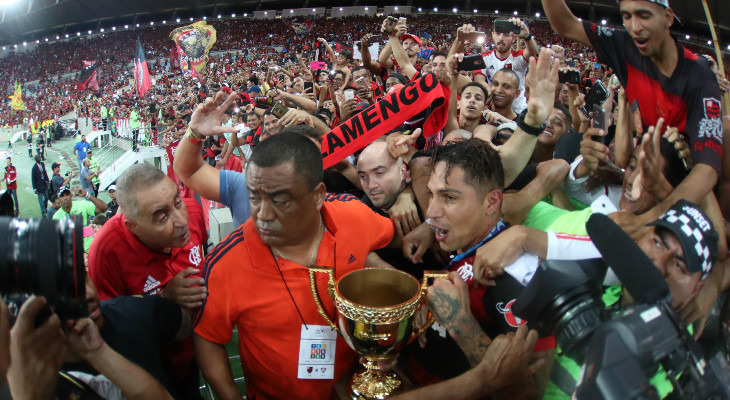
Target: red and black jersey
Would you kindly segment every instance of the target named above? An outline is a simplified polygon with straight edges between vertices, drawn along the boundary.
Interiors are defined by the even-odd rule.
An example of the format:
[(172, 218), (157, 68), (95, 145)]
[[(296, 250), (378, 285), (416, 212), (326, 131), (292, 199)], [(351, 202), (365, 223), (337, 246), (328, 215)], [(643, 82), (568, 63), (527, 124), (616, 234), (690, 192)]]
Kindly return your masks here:
[(719, 174), (722, 155), (722, 128), (721, 93), (714, 74), (706, 65), (697, 61), (699, 57), (685, 48), (675, 40), (679, 55), (677, 65), (671, 77), (667, 77), (660, 73), (649, 57), (641, 55), (626, 30), (609, 28), (584, 21), (584, 29), (601, 62), (611, 67), (626, 91), (630, 105), (637, 101), (641, 114), (644, 127), (655, 125), (660, 116), (664, 118), (666, 126), (675, 127), (689, 138), (694, 164), (702, 163), (712, 166)]

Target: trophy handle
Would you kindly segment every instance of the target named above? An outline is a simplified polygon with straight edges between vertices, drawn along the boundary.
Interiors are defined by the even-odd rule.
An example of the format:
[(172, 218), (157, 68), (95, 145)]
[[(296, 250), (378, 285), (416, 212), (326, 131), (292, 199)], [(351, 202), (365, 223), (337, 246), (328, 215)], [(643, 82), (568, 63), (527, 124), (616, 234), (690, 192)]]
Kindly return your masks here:
[[(424, 271), (423, 279), (421, 287), (421, 295), (420, 299), (421, 305), (419, 308), (419, 312), (421, 307), (423, 307), (428, 287), (429, 287), (429, 279), (433, 279), (440, 278), (448, 279), (449, 273), (448, 271)], [(412, 343), (413, 341), (421, 335), (426, 332), (426, 330), (432, 326), (435, 321), (435, 317), (429, 311), (429, 316), (427, 322), (420, 328), (415, 327), (415, 317), (413, 320), (414, 326), (413, 333), (411, 337), (408, 342), (408, 344)]]
[(319, 272), (328, 274), (328, 285), (327, 294), (334, 302), (334, 291), (335, 285), (333, 268), (321, 267), (310, 267), (308, 270), (310, 286), (311, 292), (319, 313), (331, 327), (341, 334), (340, 330), (330, 317), (328, 315), (322, 304), (321, 299), (319, 295), (315, 277), (315, 273)]

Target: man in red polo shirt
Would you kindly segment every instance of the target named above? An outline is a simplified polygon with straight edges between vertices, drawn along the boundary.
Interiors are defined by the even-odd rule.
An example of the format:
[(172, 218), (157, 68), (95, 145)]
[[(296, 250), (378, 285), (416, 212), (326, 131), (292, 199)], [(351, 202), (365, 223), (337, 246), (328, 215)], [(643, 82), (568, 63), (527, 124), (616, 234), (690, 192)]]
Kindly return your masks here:
[[(207, 235), (204, 223), (202, 207), (192, 199), (181, 198), (176, 184), (160, 170), (149, 164), (139, 163), (127, 169), (116, 183), (117, 200), (120, 208), (117, 214), (107, 222), (95, 236), (89, 251), (89, 273), (96, 286), (100, 300), (131, 295), (157, 295), (173, 300), (189, 312), (200, 305), (207, 294), (203, 279), (199, 277)], [(199, 398), (197, 387), (199, 381), (197, 367), (193, 361), (192, 343), (190, 338), (173, 343), (170, 347), (162, 349), (178, 393), (190, 394), (184, 398)]]

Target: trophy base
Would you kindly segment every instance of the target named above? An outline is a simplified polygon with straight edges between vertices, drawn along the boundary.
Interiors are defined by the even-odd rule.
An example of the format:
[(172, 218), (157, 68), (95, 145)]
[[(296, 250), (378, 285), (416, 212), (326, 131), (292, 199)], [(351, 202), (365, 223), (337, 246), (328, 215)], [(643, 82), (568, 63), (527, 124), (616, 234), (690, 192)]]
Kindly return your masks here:
[(348, 394), (352, 400), (381, 400), (386, 399), (400, 392), (403, 386), (403, 382), (397, 373), (391, 371), (383, 375), (378, 375), (374, 370), (366, 370), (353, 375), (347, 388)]

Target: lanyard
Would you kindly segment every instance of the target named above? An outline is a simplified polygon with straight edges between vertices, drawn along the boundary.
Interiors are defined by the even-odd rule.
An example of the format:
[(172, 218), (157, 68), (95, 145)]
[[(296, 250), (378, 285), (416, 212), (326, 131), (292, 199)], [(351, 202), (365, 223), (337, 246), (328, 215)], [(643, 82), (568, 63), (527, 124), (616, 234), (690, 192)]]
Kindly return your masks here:
[(494, 228), (490, 231), (488, 235), (478, 243), (465, 252), (452, 256), (452, 259), (448, 265), (442, 268), (444, 270), (448, 269), (457, 263), (468, 257), (469, 257), (476, 253), (477, 249), (479, 248), (492, 238), (507, 228), (503, 220), (504, 219), (500, 219)]

